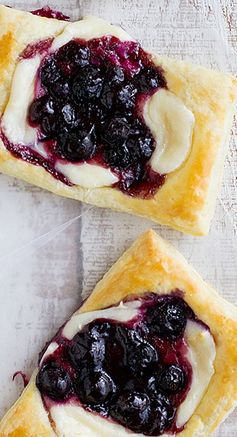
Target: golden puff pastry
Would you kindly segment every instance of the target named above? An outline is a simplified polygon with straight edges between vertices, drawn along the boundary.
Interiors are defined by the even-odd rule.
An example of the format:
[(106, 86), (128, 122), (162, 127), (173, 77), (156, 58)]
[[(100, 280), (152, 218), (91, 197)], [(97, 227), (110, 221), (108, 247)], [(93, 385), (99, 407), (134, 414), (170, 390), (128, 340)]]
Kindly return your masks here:
[[(82, 321), (75, 323), (78, 317), (86, 317), (90, 316), (89, 321), (93, 320), (91, 313), (107, 307), (111, 318), (111, 310), (122, 301), (129, 299), (130, 303), (135, 299), (143, 299), (149, 293), (160, 299), (170, 298), (178, 289), (182, 294), (182, 298), (195, 314), (195, 320), (201, 320), (201, 328), (205, 323), (209, 328), (199, 332), (195, 340), (194, 349), (201, 340), (203, 333), (211, 338), (215, 349), (215, 354), (212, 354), (213, 364), (213, 370), (201, 398), (186, 424), (175, 435), (185, 437), (193, 437), (197, 436), (208, 437), (233, 409), (237, 399), (237, 343), (237, 309), (218, 295), (216, 291), (201, 278), (177, 250), (157, 235), (154, 231), (150, 230), (140, 237), (120, 258), (97, 285), (91, 295), (63, 328), (65, 337), (75, 335), (69, 332), (73, 325), (77, 331), (82, 325)], [(57, 435), (61, 437), (66, 436), (124, 436), (131, 435), (135, 437), (136, 433), (127, 433), (123, 426), (111, 423), (107, 419), (91, 413), (78, 406), (71, 411), (71, 401), (66, 402), (56, 415), (54, 407), (44, 398), (44, 404), (36, 385), (36, 371), (20, 398), (2, 420), (0, 424), (0, 436), (40, 437)], [(208, 348), (200, 356), (199, 365), (202, 366), (208, 359)], [(55, 351), (55, 342), (60, 337), (55, 337), (45, 354)], [(195, 401), (195, 394), (192, 393), (192, 405)], [(94, 318), (103, 316), (96, 312)], [(202, 380), (205, 375), (202, 368)]]
[[(76, 184), (70, 186), (55, 178), (41, 166), (33, 165), (12, 155), (0, 139), (0, 171), (19, 178), (60, 195), (79, 200), (99, 206), (144, 216), (162, 224), (168, 225), (183, 232), (198, 235), (208, 234), (222, 173), (225, 153), (225, 145), (228, 141), (237, 92), (237, 81), (229, 75), (213, 71), (183, 61), (179, 61), (152, 54), (153, 63), (163, 68), (169, 94), (166, 100), (167, 112), (162, 115), (163, 122), (167, 113), (172, 114), (172, 106), (176, 97), (178, 117), (182, 107), (189, 115), (192, 127), (185, 157), (180, 164), (166, 175), (163, 185), (149, 198), (144, 198), (134, 195), (129, 195), (107, 183), (103, 186), (91, 186)], [(29, 13), (0, 6), (0, 77), (0, 112), (4, 116), (7, 107), (11, 133), (14, 128), (14, 120), (11, 113), (13, 106), (9, 107), (9, 99), (13, 90), (14, 75), (19, 62), (19, 56), (27, 46), (41, 40), (62, 36), (58, 41), (62, 44), (77, 36), (88, 39), (105, 35), (113, 35), (123, 40), (131, 40), (130, 36), (117, 26), (111, 26), (104, 21), (93, 17), (86, 17), (77, 23), (71, 23), (35, 16)], [(165, 138), (172, 142), (177, 136), (181, 141), (187, 142), (187, 130), (184, 123), (183, 131), (176, 135), (175, 125), (171, 131), (164, 132)], [(177, 143), (174, 149), (178, 160), (183, 145)], [(153, 128), (156, 129), (156, 106), (153, 108)], [(114, 179), (112, 174), (107, 174), (112, 183)], [(163, 100), (160, 104), (164, 113)], [(170, 156), (169, 151), (166, 166)]]

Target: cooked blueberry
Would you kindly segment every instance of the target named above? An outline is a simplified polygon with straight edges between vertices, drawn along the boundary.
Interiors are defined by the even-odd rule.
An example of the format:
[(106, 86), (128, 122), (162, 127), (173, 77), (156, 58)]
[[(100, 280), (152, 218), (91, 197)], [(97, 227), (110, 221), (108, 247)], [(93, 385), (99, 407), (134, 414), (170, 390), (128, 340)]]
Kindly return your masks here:
[(65, 399), (71, 391), (72, 386), (70, 378), (68, 374), (64, 369), (57, 366), (57, 364), (51, 362), (44, 365), (39, 371), (36, 378), (36, 384), (41, 393), (50, 397), (53, 399), (60, 400)]
[(50, 87), (55, 82), (59, 79), (60, 79), (60, 73), (54, 58), (52, 57), (48, 58), (41, 68), (41, 72), (40, 75), (42, 84), (46, 87)]
[(137, 80), (136, 80), (139, 91), (144, 92), (149, 91), (152, 89), (160, 87), (165, 87), (166, 83), (163, 77), (158, 69), (152, 68), (151, 68), (143, 70), (137, 77)]
[(114, 92), (111, 90), (110, 86), (105, 84), (102, 91), (100, 98), (100, 100), (103, 106), (108, 109), (111, 109), (113, 105), (114, 96)]
[(105, 343), (102, 337), (98, 339), (92, 341), (89, 353), (93, 363), (94, 367), (96, 367), (101, 366), (105, 359)]
[(185, 373), (183, 369), (179, 366), (177, 365), (170, 365), (165, 368), (158, 376), (156, 380), (156, 383), (159, 388), (163, 391), (167, 393), (176, 393), (180, 391), (184, 388), (185, 382)]
[(143, 159), (148, 160), (151, 156), (154, 150), (154, 141), (151, 135), (147, 134), (143, 134), (145, 135), (136, 136), (132, 136), (128, 138), (127, 143), (126, 143), (132, 154), (137, 160), (141, 160)]
[(94, 155), (96, 151), (95, 130), (94, 126), (87, 127), (82, 127), (75, 132), (65, 132), (59, 135), (58, 138), (57, 149), (57, 153), (64, 158), (72, 162), (86, 160), (90, 158)]
[(123, 143), (126, 138), (127, 138), (129, 131), (129, 125), (124, 117), (115, 117), (110, 120), (104, 127), (103, 132), (103, 137), (107, 143), (111, 144), (112, 145), (117, 145)]
[(50, 99), (47, 95), (43, 95), (45, 96), (40, 97), (32, 102), (29, 108), (29, 118), (30, 122), (35, 123), (37, 123), (41, 121), (45, 114), (53, 114), (54, 112), (53, 102), (51, 98)]
[(69, 83), (62, 79), (60, 79), (58, 80), (50, 86), (49, 91), (50, 94), (57, 100), (67, 99), (69, 96), (70, 92), (70, 88)]
[(88, 357), (90, 346), (90, 344), (88, 336), (84, 333), (78, 333), (73, 339), (73, 341), (70, 345), (67, 350), (67, 355), (69, 359), (75, 368), (79, 368), (82, 366), (82, 362), (86, 360), (86, 357)]
[(44, 135), (45, 139), (50, 139), (54, 137), (57, 131), (57, 123), (54, 115), (52, 115), (48, 114), (50, 115), (45, 115), (41, 121), (41, 125), (42, 131)]
[(177, 297), (173, 297), (169, 299), (163, 299), (153, 308), (148, 309), (147, 314), (147, 319), (149, 328), (152, 333), (155, 333), (161, 337), (167, 339), (175, 339), (183, 334), (187, 321), (186, 306), (182, 299)]
[(158, 362), (158, 354), (154, 347), (150, 344), (148, 342), (142, 341), (138, 341), (140, 342), (134, 342), (128, 345), (127, 358), (127, 364), (130, 370), (131, 369), (134, 373), (140, 372), (146, 369), (152, 365)]
[(98, 98), (102, 92), (103, 82), (100, 69), (91, 66), (82, 68), (74, 80), (72, 90), (74, 99), (78, 103), (84, 100)]
[(114, 330), (114, 326), (112, 323), (105, 321), (96, 321), (91, 323), (90, 322), (88, 329), (89, 336), (94, 339), (106, 338), (113, 334)]
[[(84, 118), (89, 120), (93, 123), (97, 123), (99, 126), (105, 122), (108, 116), (108, 112), (106, 108), (99, 104), (95, 105), (94, 102), (88, 101), (90, 102), (86, 102), (79, 105), (79, 109), (80, 113), (82, 113)], [(100, 132), (100, 127), (99, 129), (99, 134)]]
[(137, 92), (137, 88), (133, 86), (135, 85), (129, 84), (124, 86), (118, 91), (117, 96), (117, 102), (119, 106), (126, 110), (132, 110), (135, 104), (135, 99)]
[(107, 79), (109, 84), (113, 86), (113, 85), (117, 85), (122, 83), (124, 81), (125, 77), (123, 69), (119, 66), (111, 67), (110, 65), (107, 69)]
[(126, 143), (123, 144), (116, 147), (106, 147), (104, 151), (104, 158), (107, 163), (113, 168), (124, 169), (128, 168), (132, 161), (132, 157), (129, 150), (126, 145)]
[(61, 111), (63, 120), (66, 124), (68, 126), (73, 127), (78, 126), (80, 122), (80, 118), (75, 108), (71, 103), (67, 103), (67, 104), (63, 106)]
[(116, 391), (116, 387), (112, 379), (106, 372), (101, 370), (93, 371), (87, 370), (89, 371), (81, 372), (76, 381), (75, 386), (76, 391), (79, 397), (82, 402), (88, 404), (92, 404), (92, 405), (106, 402), (110, 400)]
[(64, 72), (68, 71), (70, 73), (74, 66), (81, 67), (83, 67), (89, 64), (90, 52), (89, 48), (86, 46), (81, 45), (74, 41), (70, 41), (69, 43), (65, 45), (59, 50), (58, 57), (59, 61), (63, 63), (62, 64)]
[(121, 424), (133, 431), (141, 432), (145, 429), (150, 418), (150, 402), (149, 398), (145, 393), (132, 391), (125, 391), (121, 393), (116, 402), (111, 408), (110, 415)]
[(152, 398), (151, 405), (151, 419), (149, 423), (149, 427), (147, 430), (147, 435), (158, 435), (164, 432), (169, 429), (174, 419), (176, 411), (170, 400), (166, 396), (159, 394)]

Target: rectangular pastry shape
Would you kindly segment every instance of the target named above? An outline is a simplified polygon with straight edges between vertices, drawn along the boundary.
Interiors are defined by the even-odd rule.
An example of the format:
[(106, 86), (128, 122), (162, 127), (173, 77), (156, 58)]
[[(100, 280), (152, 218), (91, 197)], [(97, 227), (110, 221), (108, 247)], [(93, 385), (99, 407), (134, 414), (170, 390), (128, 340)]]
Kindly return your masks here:
[[(97, 285), (90, 296), (64, 327), (64, 336), (68, 335), (75, 318), (84, 314), (107, 308), (111, 309), (123, 301), (129, 298), (131, 303), (133, 297), (142, 299), (148, 292), (164, 299), (175, 294), (177, 300), (177, 290), (182, 293), (182, 298), (195, 314), (195, 321), (201, 320), (200, 328), (207, 325), (208, 329), (200, 332), (195, 338), (195, 346), (202, 340), (202, 336), (212, 336), (215, 352), (212, 356), (212, 370), (207, 386), (189, 419), (176, 435), (182, 437), (209, 436), (233, 409), (237, 399), (237, 339), (237, 309), (218, 295), (212, 287), (204, 282), (178, 251), (162, 239), (154, 231), (148, 231), (137, 240), (120, 258)], [(138, 435), (129, 433), (122, 425), (115, 425), (98, 415), (87, 412), (85, 417), (76, 415), (67, 409), (67, 404), (63, 403), (58, 415), (47, 416), (47, 409), (43, 402), (39, 391), (36, 385), (36, 373), (34, 373), (28, 385), (17, 402), (0, 422), (0, 436), (43, 437), (56, 435), (62, 436), (99, 436), (106, 435), (115, 436)], [(203, 365), (208, 359), (207, 349), (200, 350), (199, 365)], [(55, 343), (52, 343), (50, 347), (51, 351), (55, 350)], [(192, 394), (192, 405), (195, 401), (195, 394)], [(202, 381), (205, 373), (202, 373)]]
[[(0, 139), (0, 171), (36, 185), (60, 195), (79, 200), (101, 207), (107, 207), (120, 211), (124, 211), (149, 218), (159, 223), (167, 225), (186, 233), (201, 235), (208, 233), (222, 174), (225, 152), (228, 141), (237, 92), (237, 81), (229, 75), (209, 70), (185, 61), (180, 61), (152, 54), (152, 62), (162, 68), (169, 92), (179, 100), (179, 107), (183, 105), (193, 119), (192, 137), (190, 137), (189, 152), (178, 168), (166, 174), (164, 182), (150, 198), (124, 192), (117, 188), (110, 186), (87, 187), (80, 184), (68, 185), (55, 178), (40, 165), (34, 165), (12, 155)], [(29, 13), (0, 6), (0, 57), (1, 61), (0, 72), (0, 112), (3, 116), (11, 95), (14, 73), (19, 61), (19, 56), (29, 44), (63, 35), (60, 44), (78, 36), (87, 40), (93, 37), (100, 37), (104, 35), (113, 35), (124, 41), (131, 41), (131, 37), (121, 29), (94, 17), (86, 17), (67, 31), (67, 22), (35, 16)], [(178, 141), (182, 141), (182, 135), (187, 136), (184, 124), (183, 131), (177, 135)], [(164, 135), (175, 138), (175, 125), (172, 132), (167, 131)], [(167, 101), (167, 111), (172, 114), (172, 102)], [(181, 153), (182, 144), (176, 144), (177, 154)], [(12, 118), (11, 129), (14, 129), (14, 122)]]

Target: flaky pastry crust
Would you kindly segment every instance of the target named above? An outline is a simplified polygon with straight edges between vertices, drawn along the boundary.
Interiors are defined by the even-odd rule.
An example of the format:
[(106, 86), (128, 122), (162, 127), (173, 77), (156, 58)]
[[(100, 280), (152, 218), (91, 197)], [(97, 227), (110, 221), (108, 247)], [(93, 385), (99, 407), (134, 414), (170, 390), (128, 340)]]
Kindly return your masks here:
[[(136, 295), (142, 295), (148, 291), (160, 294), (167, 294), (176, 289), (184, 291), (184, 298), (200, 319), (209, 326), (216, 345), (216, 356), (214, 364), (215, 372), (202, 400), (182, 432), (176, 434), (181, 437), (208, 437), (233, 409), (237, 400), (237, 308), (223, 299), (211, 286), (204, 282), (178, 251), (152, 231), (148, 231), (137, 240), (120, 258), (97, 285), (92, 293), (80, 309), (80, 312), (87, 312), (118, 304), (122, 300), (129, 296)], [(33, 376), (30, 383), (23, 393), (20, 399), (0, 423), (0, 437), (19, 436), (33, 437), (54, 435), (49, 420), (47, 428), (44, 407), (35, 385)], [(44, 426), (42, 434), (33, 432), (38, 426)]]
[[(225, 145), (228, 140), (234, 109), (234, 103), (237, 97), (237, 80), (228, 75), (203, 68), (186, 62), (153, 55), (154, 62), (163, 66), (169, 89), (180, 98), (193, 113), (195, 117), (195, 124), (191, 152), (187, 159), (180, 168), (168, 175), (165, 183), (151, 199), (144, 199), (127, 195), (116, 189), (108, 187), (87, 189), (77, 186), (70, 187), (57, 180), (42, 168), (22, 161), (13, 157), (6, 149), (0, 141), (0, 171), (24, 180), (60, 195), (96, 205), (100, 207), (106, 207), (147, 217), (157, 222), (194, 235), (204, 235), (208, 232), (214, 211), (216, 198), (222, 174), (225, 152)], [(0, 6), (0, 115), (4, 112), (10, 93), (12, 76), (20, 54), (27, 44), (42, 39), (55, 36), (62, 32), (67, 23), (51, 19), (34, 16), (32, 14)], [(95, 17), (84, 17), (89, 22)]]

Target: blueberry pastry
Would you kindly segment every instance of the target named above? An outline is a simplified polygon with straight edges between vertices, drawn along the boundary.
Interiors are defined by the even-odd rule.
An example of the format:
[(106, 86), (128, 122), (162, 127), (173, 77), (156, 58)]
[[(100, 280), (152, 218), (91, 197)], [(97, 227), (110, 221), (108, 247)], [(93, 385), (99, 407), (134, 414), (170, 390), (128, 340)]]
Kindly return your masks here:
[(45, 436), (76, 437), (174, 436), (191, 437), (199, 436), (208, 437), (218, 425), (232, 411), (237, 399), (237, 309), (223, 299), (194, 271), (177, 251), (152, 231), (148, 231), (136, 241), (133, 245), (115, 264), (100, 282), (87, 300), (59, 330), (53, 339), (46, 345), (39, 358), (38, 367), (20, 398), (0, 423), (0, 436), (41, 437)]
[(76, 199), (99, 206), (141, 215), (184, 232), (199, 235), (207, 233), (210, 225), (224, 161), (226, 140), (228, 140), (237, 90), (237, 80), (227, 75), (184, 62), (170, 59), (144, 51), (138, 43), (119, 27), (111, 25), (101, 19), (89, 16), (73, 23), (63, 20), (52, 19), (0, 6), (0, 64), (1, 86), (0, 109), (1, 116), (0, 131), (0, 171), (25, 180), (60, 195)]

